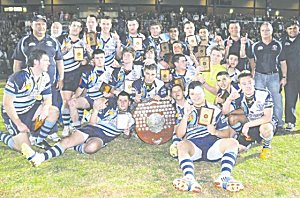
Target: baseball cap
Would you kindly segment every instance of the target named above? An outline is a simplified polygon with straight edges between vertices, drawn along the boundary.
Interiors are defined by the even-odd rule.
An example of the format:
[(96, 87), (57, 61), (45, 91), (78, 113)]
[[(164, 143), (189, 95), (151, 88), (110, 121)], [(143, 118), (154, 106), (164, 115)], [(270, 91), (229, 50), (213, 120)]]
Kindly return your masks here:
[(285, 28), (287, 28), (294, 25), (299, 26), (299, 22), (296, 20), (288, 20), (285, 24)]
[(44, 20), (42, 21), (47, 22), (47, 20), (45, 16), (39, 15), (35, 15), (34, 17), (33, 15), (32, 21)]

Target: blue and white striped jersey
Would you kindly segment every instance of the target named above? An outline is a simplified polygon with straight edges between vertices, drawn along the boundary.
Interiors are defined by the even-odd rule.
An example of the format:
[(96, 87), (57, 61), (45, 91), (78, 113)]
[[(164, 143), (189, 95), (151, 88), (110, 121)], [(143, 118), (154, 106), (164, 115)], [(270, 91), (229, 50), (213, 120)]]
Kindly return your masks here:
[[(121, 36), (121, 40), (123, 47), (123, 48), (132, 47), (133, 47), (133, 37), (132, 37), (127, 33), (125, 33), (127, 34), (122, 37)], [(142, 51), (136, 51), (135, 56), (135, 60), (133, 61), (140, 62), (141, 62), (143, 57), (144, 52)], [(137, 37), (144, 38), (146, 37), (141, 33), (139, 33), (138, 32)]]
[(118, 68), (115, 68), (112, 74), (112, 84), (114, 87), (115, 88), (119, 90), (124, 90), (125, 88), (125, 80), (134, 81), (141, 78), (142, 76), (143, 70), (143, 66), (141, 65), (133, 65), (132, 70), (128, 73), (125, 71), (123, 66)]
[(165, 87), (164, 82), (156, 78), (149, 89), (146, 85), (143, 77), (139, 79), (133, 82), (132, 87), (132, 92), (131, 96), (133, 99), (136, 95), (137, 94), (142, 94), (141, 98), (142, 100), (147, 99), (153, 98), (155, 95), (159, 95), (162, 99), (163, 98), (167, 96), (167, 88)]
[[(199, 113), (196, 109), (195, 106), (194, 108), (188, 119), (186, 135), (187, 140), (188, 139), (201, 138), (206, 136), (210, 134), (207, 128), (207, 126), (201, 125), (197, 122), (199, 122)], [(204, 107), (214, 109), (213, 120), (212, 118), (212, 123), (216, 123), (215, 124), (216, 129), (221, 131), (227, 129), (228, 129), (228, 124), (227, 120), (218, 107), (214, 105), (206, 103)], [(176, 118), (178, 119), (175, 123), (180, 123), (182, 119), (183, 115), (180, 116)]]
[(64, 73), (73, 71), (79, 68), (81, 64), (81, 61), (75, 61), (74, 58), (74, 48), (78, 47), (82, 47), (84, 50), (84, 56), (87, 57), (86, 47), (84, 41), (81, 39), (76, 40), (78, 41), (73, 42), (69, 36), (66, 36), (63, 40), (61, 47), (63, 49), (65, 46), (70, 45), (72, 46), (70, 50), (64, 54), (63, 55), (64, 69)]
[(172, 77), (173, 79), (182, 78), (183, 80), (184, 86), (186, 91), (188, 88), (188, 86), (193, 79), (196, 74), (196, 69), (193, 67), (189, 68), (188, 68), (185, 73), (186, 74), (181, 75), (175, 72), (177, 71), (175, 69), (173, 73), (172, 72)]
[(105, 53), (105, 66), (112, 66), (113, 63), (117, 54), (117, 40), (114, 39), (112, 33), (110, 33), (110, 37), (106, 40), (104, 40), (100, 32), (98, 32), (97, 35), (97, 44), (96, 49), (102, 49)]
[[(27, 68), (13, 74), (8, 80), (5, 87), (4, 93), (8, 95), (15, 96), (13, 103), (17, 114), (23, 114), (30, 110), (38, 98), (39, 99), (44, 99), (52, 97), (51, 90), (51, 86), (50, 79), (49, 75), (45, 72), (42, 73), (42, 76), (36, 79), (30, 71), (30, 68)], [(3, 108), (3, 109), (5, 113), (5, 109)]]
[(161, 50), (160, 48), (160, 44), (164, 42), (167, 42), (167, 40), (161, 36), (160, 37), (156, 39), (151, 36), (150, 36), (144, 40), (143, 43), (143, 48), (146, 49), (150, 46), (154, 47), (155, 49), (156, 54), (159, 61), (159, 59)]
[[(115, 137), (121, 134), (125, 130), (121, 129), (117, 129), (117, 115), (120, 114), (116, 102), (114, 107), (108, 107), (98, 113), (98, 117), (99, 119), (96, 125), (93, 126), (95, 126), (101, 129), (102, 129), (104, 134), (110, 137)], [(131, 113), (129, 112), (121, 112), (127, 114), (129, 118), (129, 127), (131, 130), (133, 126), (135, 121), (134, 120)]]
[(87, 90), (87, 91), (86, 95), (92, 99), (94, 100), (100, 97), (102, 97), (103, 94), (104, 93), (100, 92), (100, 88), (103, 82), (107, 83), (108, 84), (111, 80), (112, 69), (110, 68), (104, 68), (104, 70), (98, 69), (95, 67), (90, 71), (82, 73), (82, 80), (79, 86), (81, 88), (83, 88)]
[[(245, 114), (249, 120), (250, 121), (252, 121), (261, 118), (264, 114), (264, 109), (269, 108), (273, 108), (274, 104), (273, 101), (271, 94), (268, 90), (260, 89), (255, 88), (255, 91), (254, 96), (252, 100), (252, 105), (248, 105), (245, 95), (242, 93), (241, 93), (239, 98), (235, 100), (235, 103), (231, 103), (231, 105), (234, 109), (238, 109), (240, 108), (244, 110)], [(235, 104), (236, 106), (232, 105)]]

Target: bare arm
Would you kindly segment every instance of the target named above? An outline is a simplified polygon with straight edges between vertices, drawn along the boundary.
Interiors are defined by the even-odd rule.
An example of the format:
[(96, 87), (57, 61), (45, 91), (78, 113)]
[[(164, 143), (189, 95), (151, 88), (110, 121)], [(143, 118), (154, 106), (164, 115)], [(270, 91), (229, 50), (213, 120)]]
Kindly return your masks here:
[(64, 71), (64, 67), (63, 60), (56, 60), (57, 69), (58, 69), (59, 78), (57, 86), (57, 88), (61, 90), (63, 87)]
[(14, 59), (13, 68), (13, 72), (15, 73), (21, 70), (22, 61), (21, 61)]
[(270, 123), (272, 121), (273, 109), (274, 108), (265, 108), (264, 110), (264, 114), (261, 118), (251, 121), (250, 121), (246, 123), (249, 128), (252, 127), (259, 126), (263, 124)]

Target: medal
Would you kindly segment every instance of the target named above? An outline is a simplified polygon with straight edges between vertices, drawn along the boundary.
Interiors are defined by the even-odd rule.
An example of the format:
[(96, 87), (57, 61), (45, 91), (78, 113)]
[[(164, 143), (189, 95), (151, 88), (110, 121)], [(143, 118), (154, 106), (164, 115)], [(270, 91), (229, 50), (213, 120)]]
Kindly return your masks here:
[(43, 96), (42, 98), (42, 95), (38, 95), (34, 98), (37, 100), (42, 100)]

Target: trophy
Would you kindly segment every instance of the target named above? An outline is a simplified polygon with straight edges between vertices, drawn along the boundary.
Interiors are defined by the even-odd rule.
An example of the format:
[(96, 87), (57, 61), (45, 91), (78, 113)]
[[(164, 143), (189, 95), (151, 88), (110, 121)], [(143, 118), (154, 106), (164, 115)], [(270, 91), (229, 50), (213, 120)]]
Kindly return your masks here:
[(170, 80), (169, 76), (170, 78), (170, 70), (168, 69), (161, 69), (160, 72), (160, 78), (163, 82), (168, 83)]
[(189, 45), (191, 45), (193, 47), (199, 46), (198, 45), (197, 39), (195, 35), (190, 35), (192, 36), (188, 36), (187, 38)]
[(166, 54), (170, 53), (169, 43), (168, 42), (164, 42), (160, 44), (160, 48), (162, 53)]
[(97, 41), (96, 34), (95, 32), (87, 32), (86, 35), (86, 40), (88, 45), (92, 46), (96, 46), (97, 45)]
[(107, 93), (108, 94), (111, 90), (112, 87), (108, 84), (104, 82), (102, 82), (102, 84), (100, 88), (100, 92), (105, 93)]
[(214, 109), (203, 107), (201, 107), (199, 111), (199, 117), (198, 124), (206, 126), (211, 124), (212, 122), (213, 117), (214, 113)]
[(210, 57), (208, 56), (204, 56), (206, 57), (199, 57), (198, 60), (200, 66), (204, 68), (202, 71), (203, 72), (210, 72)]
[(143, 41), (141, 37), (134, 37), (133, 40), (133, 45), (136, 51), (142, 51), (143, 49)]
[(84, 52), (83, 47), (75, 47), (73, 48), (74, 52), (73, 50), (74, 56), (74, 60), (76, 61), (80, 61), (84, 60)]
[(125, 90), (123, 90), (129, 94), (132, 94), (132, 85), (134, 81), (129, 80), (125, 80), (125, 84), (124, 82), (125, 86)]
[(206, 46), (200, 45), (198, 48), (197, 56), (201, 57), (206, 56)]
[(116, 124), (117, 129), (123, 129), (123, 130), (128, 128), (129, 122), (129, 116), (125, 113), (121, 113), (117, 115)]

